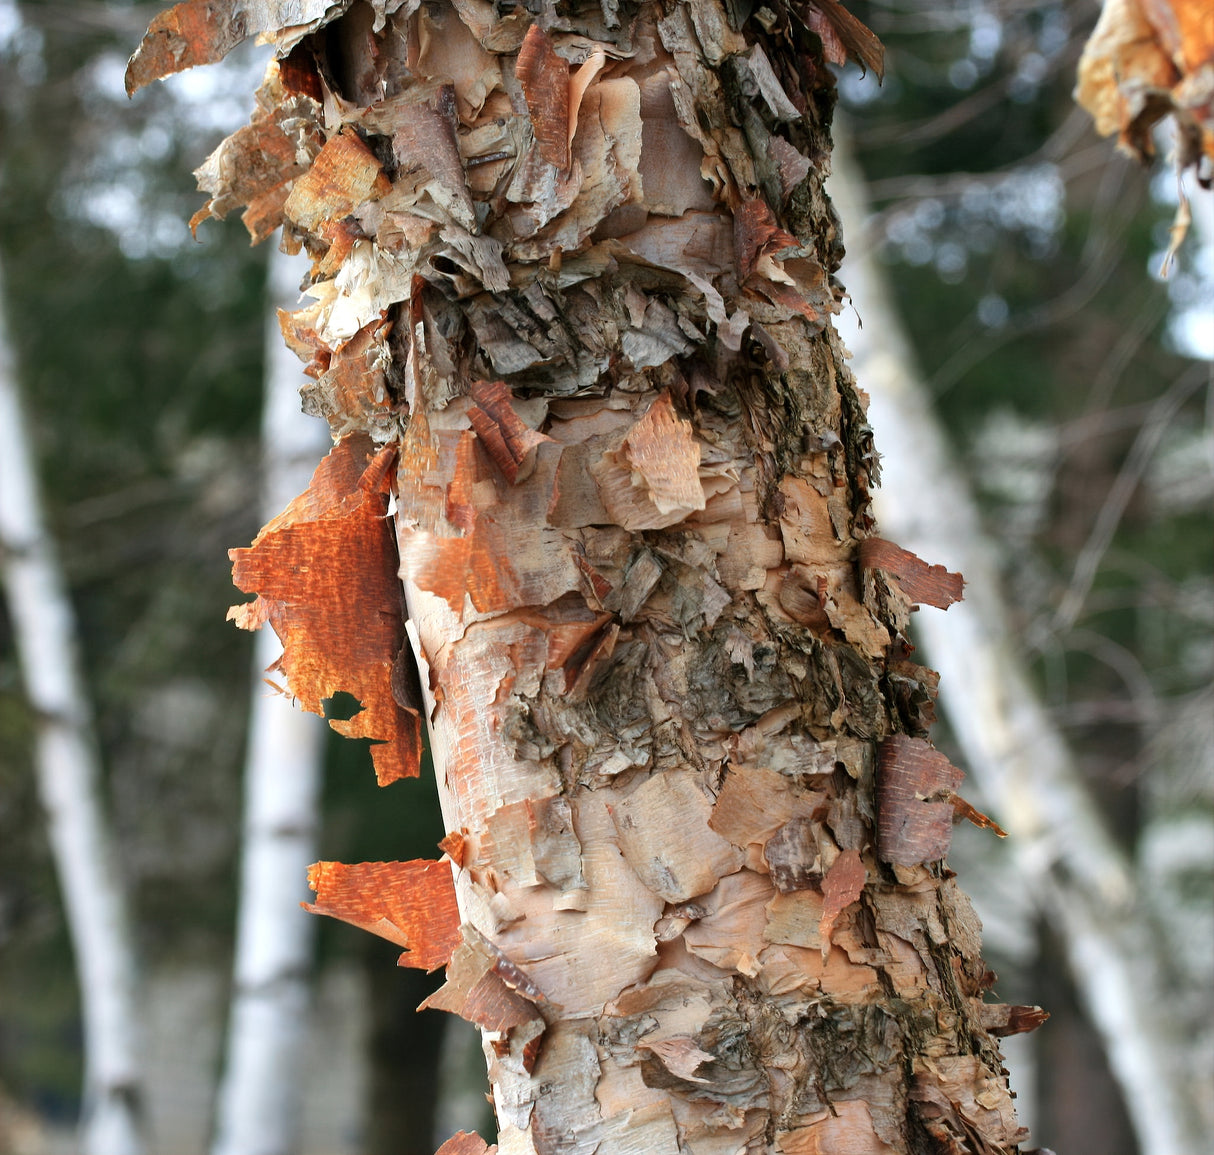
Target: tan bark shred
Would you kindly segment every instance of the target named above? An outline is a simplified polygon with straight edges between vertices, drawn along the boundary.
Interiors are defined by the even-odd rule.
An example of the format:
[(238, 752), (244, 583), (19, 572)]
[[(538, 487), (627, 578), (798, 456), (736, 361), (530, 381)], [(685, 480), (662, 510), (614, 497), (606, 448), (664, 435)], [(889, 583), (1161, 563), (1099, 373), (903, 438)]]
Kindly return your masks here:
[(194, 173), (200, 188), (210, 197), (189, 221), (193, 233), (206, 218), (223, 219), (235, 208), (246, 207), (242, 218), (254, 244), (266, 239), (284, 220), (283, 208), (295, 179), (304, 173), (324, 141), (317, 120), (320, 105), (308, 95), (287, 96), (279, 65), (271, 64), (259, 95), (260, 108), (248, 125), (226, 138)]
[(1118, 134), (1120, 146), (1142, 161), (1155, 155), (1152, 127), (1170, 113), (1174, 114), (1181, 137), (1180, 166), (1195, 164), (1202, 155), (1214, 160), (1214, 32), (1206, 0), (1107, 0), (1079, 62), (1076, 100), (1092, 114), (1101, 135)]
[(690, 773), (674, 771), (649, 778), (614, 806), (612, 814), (625, 858), (645, 885), (668, 902), (675, 903), (712, 891), (720, 878), (741, 868), (743, 854), (708, 827), (711, 804)]
[(347, 129), (327, 141), (306, 173), (296, 181), (284, 205), (284, 214), (296, 225), (305, 229), (312, 229), (327, 221), (347, 215), (364, 202), (381, 197), (391, 189), (391, 183), (385, 175), (379, 162), (357, 134)]
[(1016, 1122), (1013, 1104), (1005, 1083), (975, 1055), (959, 1055), (917, 1059), (910, 1095), (929, 1134), (946, 1146), (942, 1149), (965, 1150), (964, 1143), (980, 1155), (994, 1155), (1027, 1139), (1029, 1133)]
[(502, 1035), (525, 1024), (544, 1022), (531, 995), (539, 997), (534, 988), (519, 982), (519, 973), (482, 935), (465, 926), (462, 941), (453, 947), (444, 985), (420, 1005), (419, 1009), (433, 1008), (450, 1011), (494, 1034)]
[(779, 1140), (778, 1148), (782, 1155), (836, 1155), (842, 1151), (850, 1155), (897, 1155), (897, 1150), (887, 1144), (876, 1134), (868, 1105), (862, 1100), (833, 1101), (830, 1110), (820, 1112), (819, 1117), (808, 1125), (790, 1132)]

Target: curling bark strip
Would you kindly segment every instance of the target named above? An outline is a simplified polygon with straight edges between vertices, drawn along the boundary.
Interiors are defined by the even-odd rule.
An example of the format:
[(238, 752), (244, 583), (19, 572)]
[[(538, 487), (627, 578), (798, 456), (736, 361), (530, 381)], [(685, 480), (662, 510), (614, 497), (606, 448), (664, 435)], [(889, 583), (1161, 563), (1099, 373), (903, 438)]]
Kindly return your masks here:
[[(239, 150), (202, 169), (213, 215), (255, 203), (254, 237), (279, 214), (286, 244), (312, 256), (311, 305), (283, 318), (287, 340), (309, 363), (303, 402), (340, 436), (339, 518), (323, 521), (336, 602), (312, 602), (310, 567), (291, 553), (241, 584), (263, 596), (246, 625), (284, 603), (308, 606), (314, 629), (292, 633), (295, 669), (325, 666), (324, 692), (349, 687), (316, 648), (353, 649), (366, 713), (385, 691), (426, 718), (461, 926), (454, 950), (449, 921), (409, 947), (450, 954), (446, 984), (429, 1001), (481, 1026), (504, 1154), (547, 1155), (862, 1152), (1007, 1152), (1021, 1141), (993, 1030), (1032, 1026), (1033, 1013), (987, 1005), (976, 918), (942, 863), (953, 806), (916, 797), (898, 753), (925, 751), (936, 676), (909, 660), (904, 630), (914, 600), (952, 600), (960, 581), (874, 539), (868, 500), (877, 465), (860, 395), (829, 320), (841, 303), (839, 226), (824, 192), (835, 84), (827, 63), (881, 63), (876, 39), (837, 2), (772, 3), (750, 16), (718, 1), (513, 5), (454, 0), (284, 5), (223, 0), (186, 0), (131, 62), (132, 85), (219, 52), (236, 24), (274, 40), (281, 54), (258, 94), (258, 119), (300, 143), (253, 181), (239, 179)], [(390, 459), (397, 550), (419, 700), (408, 695), (378, 547), (368, 556), (341, 546), (384, 522), (378, 471)], [(905, 841), (919, 805), (929, 806), (931, 838)], [(384, 903), (358, 899), (359, 921), (379, 921)], [(366, 725), (391, 748), (409, 739)], [(448, 1150), (483, 1149), (461, 1135)], [(924, 593), (925, 574), (948, 590)]]

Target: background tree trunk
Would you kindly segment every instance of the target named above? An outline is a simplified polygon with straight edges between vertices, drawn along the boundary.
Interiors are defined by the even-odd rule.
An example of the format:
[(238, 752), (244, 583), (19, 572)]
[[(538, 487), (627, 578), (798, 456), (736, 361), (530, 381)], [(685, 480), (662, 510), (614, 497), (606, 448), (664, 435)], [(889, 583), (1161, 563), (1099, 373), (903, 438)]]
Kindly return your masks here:
[(139, 1046), (135, 1000), (135, 956), (123, 885), (103, 797), (103, 784), (89, 702), (80, 670), (74, 615), (54, 545), (43, 520), (39, 481), (17, 384), (16, 366), (6, 328), (3, 272), (0, 268), (0, 565), (26, 693), (37, 718), (35, 761), (39, 790), (75, 955), (83, 1015), (85, 1077), (79, 1144), (84, 1155), (136, 1155), (141, 1149)]
[(1168, 959), (1160, 952), (1165, 941), (1143, 899), (1128, 858), (1117, 845), (1079, 773), (1064, 738), (1032, 687), (1011, 632), (996, 570), (972, 495), (954, 462), (915, 363), (915, 356), (860, 227), (865, 215), (861, 182), (848, 150), (836, 141), (829, 189), (851, 240), (843, 270), (855, 308), (840, 315), (838, 328), (853, 354), (852, 367), (871, 393), (870, 416), (882, 448), (883, 485), (874, 502), (883, 527), (910, 548), (966, 574), (966, 599), (946, 615), (920, 614), (916, 632), (941, 677), (940, 702), (987, 806), (1007, 831), (1027, 902), (1038, 907), (1065, 948), (1075, 985), (1103, 1043), (1144, 1152), (1199, 1152), (1204, 1144), (1187, 1072), (1186, 1049), (1172, 1012)]
[[(251, 711), (244, 786), (245, 798), (236, 951), (225, 1068), (218, 1099), (218, 1124), (213, 1149), (216, 1155), (284, 1155), (296, 1149), (301, 1114), (315, 936), (313, 923), (300, 910), (308, 865), (316, 858), (318, 807), (322, 778), (325, 729), (320, 719), (296, 709), (290, 699), (265, 685), (282, 650), (274, 634), (262, 631), (256, 639)], [(280, 512), (307, 481), (315, 461), (330, 445), (324, 424), (298, 411), (298, 362), (283, 347), (275, 318), (267, 335), (262, 468), (262, 511), (267, 520)], [(296, 303), (301, 267), (286, 257), (275, 253), (268, 264), (269, 298), (284, 308)]]

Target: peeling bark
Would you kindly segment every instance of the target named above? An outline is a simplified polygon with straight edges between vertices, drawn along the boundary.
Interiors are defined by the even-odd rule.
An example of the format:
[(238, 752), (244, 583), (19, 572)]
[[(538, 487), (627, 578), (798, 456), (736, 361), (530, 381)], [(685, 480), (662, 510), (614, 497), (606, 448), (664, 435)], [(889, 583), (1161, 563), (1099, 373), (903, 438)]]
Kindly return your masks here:
[[(886, 292), (873, 254), (856, 244), (846, 264), (849, 287), (866, 324), (860, 329), (851, 315), (839, 319), (859, 372), (871, 383), (874, 427), (890, 433), (883, 458), (886, 483), (875, 502), (883, 524), (908, 544), (963, 568), (969, 579), (967, 600), (946, 616), (920, 614), (916, 631), (929, 657), (941, 670), (941, 703), (986, 804), (1004, 822), (1028, 902), (1039, 908), (1065, 947), (1074, 984), (1101, 1038), (1143, 1151), (1198, 1152), (1205, 1144), (1198, 1105), (1202, 1098), (1188, 1069), (1164, 944), (1130, 862), (1118, 846), (1055, 721), (1034, 690), (999, 590), (998, 567), (974, 500), (948, 448), (945, 435), (916, 372), (908, 338)], [(843, 219), (860, 221), (864, 214), (854, 162), (840, 141), (830, 186)], [(1015, 1034), (991, 1018), (993, 1033)]]
[[(306, 704), (356, 678), (380, 769), (414, 759), (381, 694), (406, 683), (378, 536), (389, 491), (420, 699), (393, 693), (399, 711), (427, 721), (462, 929), (456, 946), (444, 921), (424, 948), (450, 955), (446, 985), (427, 1002), (475, 1021), (483, 1031), (503, 1155), (717, 1152), (1009, 1152), (1022, 1140), (990, 1022), (1011, 1023), (1014, 1012), (985, 1007), (977, 922), (943, 862), (954, 807), (941, 795), (946, 821), (910, 853), (889, 850), (880, 835), (883, 798), (907, 798), (906, 763), (877, 750), (925, 749), (934, 680), (906, 658), (905, 623), (914, 599), (950, 601), (955, 586), (902, 551), (875, 543), (868, 499), (877, 469), (864, 407), (829, 319), (840, 306), (838, 225), (824, 192), (834, 80), (825, 63), (849, 52), (876, 67), (877, 42), (839, 3), (765, 7), (749, 18), (715, 0), (502, 9), (464, 1), (329, 7), (326, 29), (273, 27), (274, 4), (250, 8), (247, 22), (289, 54), (294, 80), (273, 65), (260, 98), (303, 100), (325, 144), (282, 202), (285, 240), (313, 257), (312, 306), (283, 320), (316, 381), (304, 394), (341, 440), (303, 497), (237, 558), (240, 585), (259, 594), (241, 624), (271, 620), (288, 645), (283, 672)], [(231, 35), (208, 28), (179, 60), (208, 59)], [(359, 917), (398, 933), (403, 919), (380, 900)], [(339, 147), (358, 162), (310, 176)], [(247, 203), (261, 192), (233, 184), (221, 194)], [(160, 71), (136, 55), (132, 84)]]

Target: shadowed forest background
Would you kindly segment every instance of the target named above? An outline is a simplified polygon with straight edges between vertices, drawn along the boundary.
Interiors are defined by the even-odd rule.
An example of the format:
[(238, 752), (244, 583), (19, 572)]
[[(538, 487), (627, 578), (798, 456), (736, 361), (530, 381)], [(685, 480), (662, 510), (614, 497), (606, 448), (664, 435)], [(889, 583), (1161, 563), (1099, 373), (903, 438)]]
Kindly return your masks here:
[[(1164, 162), (1148, 173), (1117, 154), (1072, 102), (1076, 63), (1097, 5), (1029, 0), (958, 0), (926, 6), (894, 0), (850, 4), (887, 46), (885, 84), (853, 67), (839, 73), (840, 131), (861, 172), (870, 214), (842, 221), (849, 253), (874, 253), (913, 346), (915, 365), (983, 511), (1022, 659), (1149, 900), (1194, 1088), (1214, 1081), (1214, 385), (1214, 236), (1209, 195), (1191, 188), (1197, 222), (1165, 280), (1159, 272), (1177, 202), (1177, 178)], [(235, 600), (226, 553), (258, 532), (270, 244), (253, 250), (236, 221), (186, 228), (201, 199), (190, 172), (245, 118), (267, 51), (253, 49), (125, 98), (122, 69), (157, 6), (0, 1), (0, 250), (7, 324), (51, 523), (70, 588), (105, 773), (105, 794), (136, 922), (154, 1150), (188, 1153), (209, 1148), (225, 1026), (238, 880), (242, 771), (250, 697), (251, 639), (223, 620)], [(31, 766), (35, 728), (5, 611), (0, 608), (0, 1150), (71, 1151), (81, 1078), (79, 1005), (72, 956)], [(394, 946), (322, 919), (313, 980), (315, 1018), (302, 1152), (431, 1153), (441, 1111), (480, 1058), (437, 1012), (412, 1012), (442, 978), (396, 968)], [(1074, 995), (1060, 943), (991, 834), (959, 827), (950, 864), (979, 907), (1001, 999), (1046, 1007), (1052, 1020), (1013, 1050), (1013, 1083), (1037, 1143), (1067, 1155), (1131, 1155), (1140, 1149), (1101, 1044)], [(430, 856), (443, 833), (432, 786), (423, 779), (377, 792), (365, 743), (327, 738), (318, 858), (350, 862)], [(859, 295), (853, 305), (878, 348), (884, 335)], [(963, 769), (966, 755), (937, 730), (937, 741)], [(898, 428), (876, 428), (878, 450), (900, 439)]]

